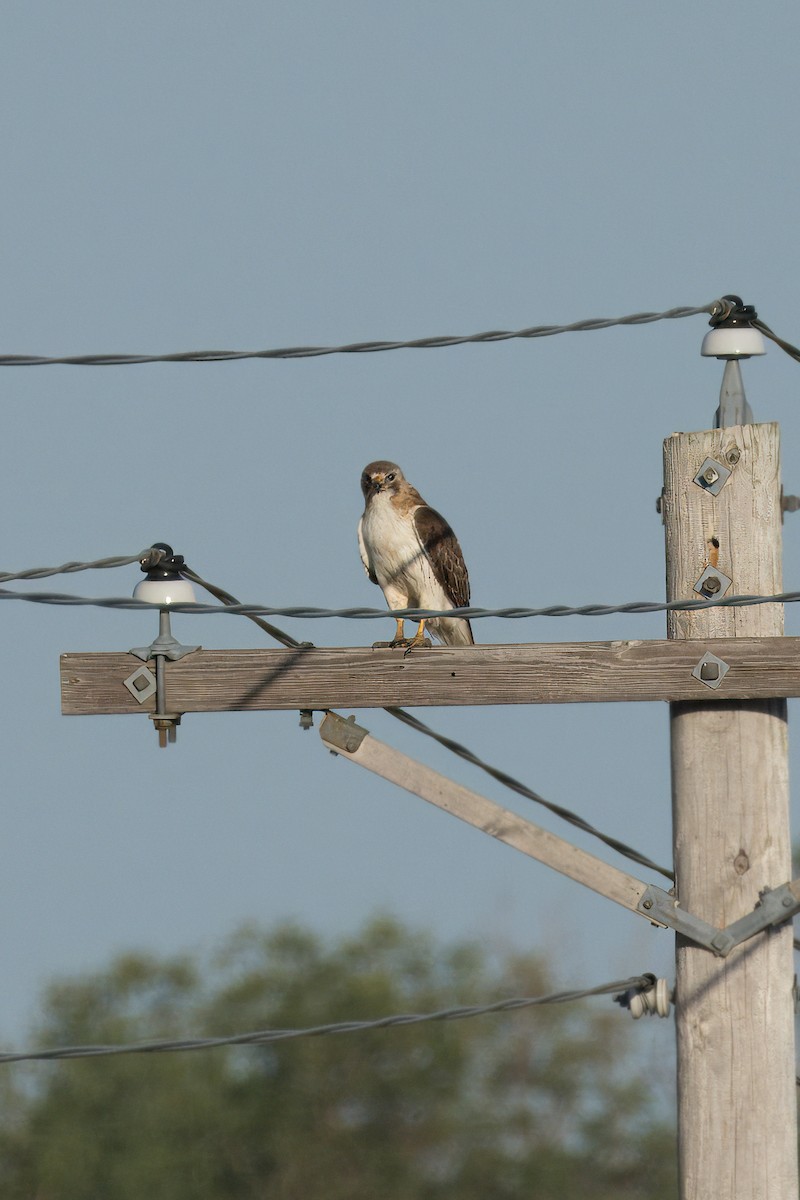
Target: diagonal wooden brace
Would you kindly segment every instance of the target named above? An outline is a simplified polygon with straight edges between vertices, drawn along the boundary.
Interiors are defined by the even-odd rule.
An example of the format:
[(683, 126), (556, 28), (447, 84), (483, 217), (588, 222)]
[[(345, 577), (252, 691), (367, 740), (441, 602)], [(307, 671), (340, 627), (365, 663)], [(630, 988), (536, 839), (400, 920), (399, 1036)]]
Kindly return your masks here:
[(479, 794), (475, 793), (371, 736), (366, 729), (329, 711), (320, 726), (321, 740), (332, 752), (343, 755), (360, 765), (588, 888), (646, 918), (651, 924), (675, 930), (720, 957), (726, 957), (735, 946), (767, 928), (787, 920), (800, 910), (800, 879), (763, 894), (755, 910), (722, 931), (680, 908), (674, 896), (653, 885), (648, 885)]

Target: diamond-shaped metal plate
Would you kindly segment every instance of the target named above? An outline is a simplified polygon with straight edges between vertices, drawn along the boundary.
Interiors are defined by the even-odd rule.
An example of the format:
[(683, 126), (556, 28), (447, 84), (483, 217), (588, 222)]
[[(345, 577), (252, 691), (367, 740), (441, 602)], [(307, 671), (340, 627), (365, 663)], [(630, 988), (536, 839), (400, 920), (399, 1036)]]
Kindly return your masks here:
[(708, 652), (698, 661), (691, 675), (710, 688), (715, 690), (719, 688), (725, 676), (729, 670), (729, 665), (712, 653)]
[(703, 463), (695, 476), (693, 481), (705, 491), (715, 496), (721, 491), (731, 474), (731, 469), (720, 462), (709, 457)]
[(143, 703), (155, 693), (157, 687), (156, 678), (147, 666), (142, 665), (123, 681), (124, 685), (139, 703)]
[[(724, 596), (732, 584), (732, 580), (716, 566), (708, 565), (693, 586), (695, 592), (707, 598), (718, 598)], [(708, 587), (708, 581), (717, 579), (720, 585), (716, 587)]]

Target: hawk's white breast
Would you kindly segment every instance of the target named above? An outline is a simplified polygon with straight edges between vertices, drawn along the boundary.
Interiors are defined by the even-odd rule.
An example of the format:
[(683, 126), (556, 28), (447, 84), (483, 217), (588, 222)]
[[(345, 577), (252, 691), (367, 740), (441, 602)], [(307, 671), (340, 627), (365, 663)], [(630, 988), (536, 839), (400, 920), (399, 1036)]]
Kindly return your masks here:
[(366, 566), (373, 572), (391, 608), (414, 607), (438, 609), (452, 608), (452, 604), (434, 573), (432, 565), (419, 540), (414, 527), (412, 510), (402, 514), (392, 502), (389, 493), (381, 492), (372, 497), (361, 520), (359, 528)]

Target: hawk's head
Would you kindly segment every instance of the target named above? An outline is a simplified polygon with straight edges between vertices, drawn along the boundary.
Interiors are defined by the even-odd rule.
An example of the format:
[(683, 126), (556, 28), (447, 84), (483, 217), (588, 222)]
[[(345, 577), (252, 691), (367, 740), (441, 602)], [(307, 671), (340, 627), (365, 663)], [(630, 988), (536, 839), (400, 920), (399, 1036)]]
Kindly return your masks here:
[(404, 479), (403, 473), (397, 464), (384, 460), (379, 460), (369, 464), (362, 473), (361, 480), (362, 491), (367, 501), (373, 496), (381, 492), (396, 493)]

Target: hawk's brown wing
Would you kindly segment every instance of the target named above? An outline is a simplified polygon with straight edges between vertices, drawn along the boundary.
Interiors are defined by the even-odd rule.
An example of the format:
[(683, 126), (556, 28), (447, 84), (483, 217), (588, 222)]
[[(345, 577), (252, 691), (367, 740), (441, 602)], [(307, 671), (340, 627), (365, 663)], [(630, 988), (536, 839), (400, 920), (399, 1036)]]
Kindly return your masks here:
[(414, 528), (439, 580), (454, 607), (468, 607), (470, 599), (470, 589), (467, 569), (459, 543), (452, 529), (444, 518), (436, 510), (424, 505), (415, 509), (413, 514)]

